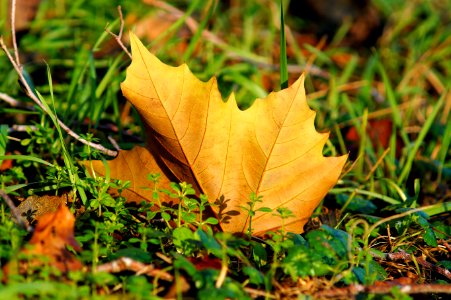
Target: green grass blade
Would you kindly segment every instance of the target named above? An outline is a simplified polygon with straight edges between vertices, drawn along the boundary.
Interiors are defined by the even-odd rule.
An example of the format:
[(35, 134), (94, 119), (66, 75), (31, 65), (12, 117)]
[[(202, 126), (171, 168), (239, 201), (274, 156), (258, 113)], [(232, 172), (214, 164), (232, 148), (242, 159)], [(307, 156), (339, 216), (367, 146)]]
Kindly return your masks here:
[(67, 91), (66, 101), (67, 109), (63, 113), (63, 118), (66, 119), (70, 115), (72, 111), (71, 109), (73, 105), (78, 105), (81, 103), (76, 103), (75, 100), (76, 90), (85, 75), (88, 65), (88, 58), (89, 54), (87, 50), (82, 48), (77, 54), (74, 61), (75, 66), (72, 74), (68, 92)]
[(258, 98), (263, 98), (267, 96), (267, 92), (259, 85), (252, 80), (250, 79), (238, 72), (230, 72), (225, 75), (224, 78), (226, 78), (241, 84), (243, 88), (251, 92), (253, 96), (254, 96)]
[(402, 125), (402, 118), (401, 113), (399, 109), (395, 94), (389, 79), (383, 66), (380, 62), (378, 65), (379, 71), (383, 81), (386, 92), (387, 99), (392, 110), (393, 121), (398, 129), (405, 145), (409, 145), (410, 143), (409, 139)]
[(409, 174), (415, 157), (417, 152), (422, 144), (438, 113), (444, 102), (445, 96), (445, 92), (440, 98), (438, 102), (436, 103), (432, 112), (426, 121), (421, 130), (418, 137), (415, 142), (413, 148), (409, 152), (405, 163), (400, 175), (398, 179), (398, 184), (401, 184), (407, 178)]
[(439, 203), (432, 205), (424, 207), (423, 211), (430, 217), (436, 215), (449, 212), (451, 211), (451, 202), (446, 202), (442, 203)]
[(333, 62), (329, 56), (325, 53), (310, 44), (304, 43), (303, 46), (304, 48), (310, 52), (311, 52), (311, 54), (316, 56), (316, 61), (322, 64), (323, 63), (332, 65), (333, 63)]
[(122, 62), (122, 58), (124, 54), (124, 52), (120, 53), (111, 64), (108, 69), (108, 70), (105, 75), (100, 82), (95, 91), (95, 95), (97, 99), (101, 97), (103, 93), (111, 83), (117, 75), (118, 71), (118, 67), (121, 62)]
[(187, 18), (191, 16), (197, 7), (199, 1), (197, 0), (196, 1), (192, 1), (182, 17), (178, 18), (171, 26), (156, 38), (150, 42), (146, 47), (150, 48), (161, 43), (162, 40), (166, 37), (180, 29), (186, 21)]
[(451, 142), (451, 122), (449, 121), (448, 120), (443, 137), (442, 143), (438, 157), (439, 163), (440, 163), (439, 167), (438, 174), (437, 182), (440, 182), (442, 175), (443, 170), (446, 160)]
[[(92, 51), (95, 52), (101, 50), (101, 45), (107, 40), (111, 38), (111, 35), (106, 31), (108, 30), (104, 30), (99, 37), (92, 48)], [(118, 18), (108, 25), (106, 29), (113, 31), (115, 27), (119, 24), (120, 24), (120, 18)]]
[(356, 174), (357, 174), (359, 178), (364, 178), (364, 169), (365, 161), (364, 157), (367, 147), (367, 137), (368, 115), (368, 110), (364, 109), (362, 120), (360, 127), (355, 127), (358, 128), (359, 135), (359, 139), (360, 143), (359, 144), (358, 156), (358, 161), (356, 167)]
[(330, 194), (352, 193), (369, 196), (386, 202), (390, 204), (399, 204), (402, 202), (398, 200), (391, 197), (374, 192), (372, 192), (356, 188), (334, 188), (329, 191)]
[[(191, 40), (183, 56), (183, 60), (186, 62), (191, 56), (194, 51), (196, 46), (202, 35), (202, 33), (213, 14), (216, 8), (216, 1), (210, 1), (210, 7), (208, 11), (207, 16), (204, 17)], [(195, 1), (193, 7), (196, 7), (199, 2), (200, 1)]]
[(280, 54), (280, 79), (281, 89), (284, 89), (288, 87), (288, 70), (287, 65), (288, 65), (287, 61), (286, 44), (285, 30), (284, 21), (284, 15), (283, 0), (280, 0)]
[(4, 190), (6, 194), (9, 194), (24, 187), (28, 186), (28, 184), (15, 184), (17, 185), (8, 186), (4, 187)]
[(80, 180), (79, 178), (71, 157), (67, 149), (62, 132), (60, 125), (59, 126), (57, 115), (55, 109), (52, 78), (49, 66), (47, 66), (47, 73), (51, 99), (53, 111), (40, 93), (36, 91), (37, 94), (41, 102), (45, 107), (49, 116), (54, 124), (57, 130), (62, 149), (63, 160), (66, 166), (69, 177), (74, 190), (78, 190), (81, 199), (84, 204), (87, 202), (87, 196), (82, 188), (78, 188)]
[(15, 114), (32, 115), (39, 115), (40, 113), (36, 111), (30, 111), (22, 109), (12, 108), (0, 108), (0, 113), (9, 114)]
[[(6, 151), (7, 139), (8, 130), (8, 126), (3, 124), (1, 125), (0, 126), (0, 155), (5, 155)], [(0, 162), (0, 166), (2, 162), (2, 160), (1, 159)]]
[(31, 161), (39, 163), (44, 164), (51, 167), (56, 167), (56, 166), (44, 160), (33, 156), (27, 155), (0, 155), (0, 161), (3, 160), (11, 159), (24, 160)]
[(341, 75), (337, 81), (337, 85), (342, 85), (346, 83), (348, 81), (358, 65), (358, 60), (357, 56), (352, 56), (351, 60), (347, 63)]

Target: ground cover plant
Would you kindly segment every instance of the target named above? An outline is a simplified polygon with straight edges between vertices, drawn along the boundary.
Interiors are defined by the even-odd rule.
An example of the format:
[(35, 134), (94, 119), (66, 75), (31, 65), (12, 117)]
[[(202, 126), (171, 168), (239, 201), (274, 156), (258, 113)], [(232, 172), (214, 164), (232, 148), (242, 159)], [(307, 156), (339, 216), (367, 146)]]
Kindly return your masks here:
[[(450, 91), (451, 49), (449, 3), (438, 1), (364, 1), (365, 5), (336, 4), (343, 16), (324, 14), (324, 7), (305, 3), (301, 10), (296, 1), (224, 1), (96, 1), (1, 1), (2, 43), (0, 101), (1, 219), (0, 226), (1, 298), (200, 298), (321, 298), (378, 297), (406, 299), (422, 293), (438, 298), (450, 293), (449, 155), (451, 95)], [(304, 73), (307, 105), (318, 113), (307, 131), (299, 110), (288, 134), (307, 133), (297, 138), (309, 143), (308, 132), (318, 139), (316, 157), (345, 164), (337, 182), (341, 167), (333, 171), (316, 166), (300, 177), (297, 172), (316, 160), (312, 158), (270, 179), (278, 193), (265, 194), (265, 190), (241, 189), (238, 173), (255, 174), (256, 166), (243, 167), (259, 157), (252, 144), (239, 144), (236, 140), (246, 140), (246, 134), (235, 133), (230, 161), (244, 147), (249, 154), (247, 161), (232, 164), (230, 179), (221, 182), (222, 170), (201, 181), (202, 165), (196, 170), (197, 157), (211, 157), (198, 150), (193, 163), (189, 153), (174, 150), (162, 131), (186, 132), (189, 137), (192, 123), (202, 129), (202, 119), (185, 120), (165, 128), (155, 100), (165, 93), (176, 93), (179, 85), (169, 66), (185, 64), (203, 82), (215, 77), (223, 100), (233, 94), (239, 107), (247, 113), (261, 106), (273, 113), (257, 115), (255, 124), (272, 133), (267, 118), (286, 108), (283, 101), (272, 100), (302, 85), (296, 80)], [(149, 82), (136, 84), (127, 78), (138, 58), (147, 48), (164, 63), (131, 74), (161, 79), (152, 90)], [(287, 208), (276, 203), (304, 189), (302, 180), (329, 177), (310, 185), (318, 202), (306, 209), (302, 200)], [(219, 130), (204, 135), (214, 138), (210, 147), (223, 143), (225, 109), (204, 123)], [(200, 110), (193, 101), (185, 103), (182, 96), (175, 110)], [(244, 114), (237, 113), (235, 128), (248, 128)], [(195, 96), (206, 86), (183, 81)], [(220, 192), (209, 192), (208, 180), (220, 181)], [(220, 197), (228, 183), (232, 186), (232, 200)], [(152, 104), (129, 98), (134, 93), (153, 100)], [(303, 145), (294, 143), (287, 147), (295, 154)], [(232, 202), (236, 211), (220, 214)], [(288, 160), (290, 151), (284, 150), (279, 156)], [(238, 215), (245, 216), (237, 223), (232, 222)], [(151, 73), (160, 66), (163, 72)], [(256, 135), (261, 146), (265, 140)], [(195, 130), (189, 141), (197, 138)], [(299, 11), (312, 11), (306, 16)]]

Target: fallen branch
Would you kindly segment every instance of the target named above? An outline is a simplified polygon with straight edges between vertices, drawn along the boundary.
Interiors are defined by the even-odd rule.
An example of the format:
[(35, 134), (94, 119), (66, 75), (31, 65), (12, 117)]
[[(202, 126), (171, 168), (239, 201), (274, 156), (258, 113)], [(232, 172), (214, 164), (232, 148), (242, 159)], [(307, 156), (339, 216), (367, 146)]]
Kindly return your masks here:
[(122, 257), (116, 260), (100, 265), (94, 270), (97, 272), (101, 272), (116, 273), (126, 271), (132, 271), (139, 275), (145, 275), (153, 277), (160, 278), (166, 281), (173, 281), (174, 277), (170, 274), (162, 270), (155, 269), (154, 265), (150, 264), (145, 264), (128, 257)]
[(401, 260), (408, 261), (414, 261), (414, 260), (419, 264), (426, 268), (431, 269), (431, 270), (444, 276), (449, 280), (451, 280), (451, 272), (448, 270), (435, 265), (425, 260), (424, 258), (420, 257), (416, 257), (404, 251), (400, 251), (396, 253), (384, 253), (382, 257), (376, 256), (377, 257), (387, 261), (397, 261)]
[(0, 93), (0, 99), (8, 103), (11, 107), (15, 107), (24, 108), (31, 110), (34, 110), (34, 106), (25, 104), (20, 101), (15, 99), (7, 94), (3, 93)]
[(318, 299), (337, 298), (342, 299), (345, 297), (355, 296), (362, 293), (373, 294), (389, 294), (394, 287), (398, 287), (400, 291), (405, 294), (451, 294), (451, 285), (447, 284), (420, 284), (398, 285), (390, 284), (390, 282), (384, 282), (382, 283), (377, 283), (371, 286), (356, 285), (352, 285), (347, 287), (341, 288), (334, 288), (327, 290), (321, 291), (314, 294), (314, 297)]
[(12, 42), (14, 51), (15, 59), (16, 64), (20, 66), (19, 52), (18, 51), (16, 36), (15, 24), (15, 20), (16, 12), (15, 14), (16, 8), (16, 0), (12, 0), (11, 3), (11, 17), (10, 15), (11, 22), (11, 26)]

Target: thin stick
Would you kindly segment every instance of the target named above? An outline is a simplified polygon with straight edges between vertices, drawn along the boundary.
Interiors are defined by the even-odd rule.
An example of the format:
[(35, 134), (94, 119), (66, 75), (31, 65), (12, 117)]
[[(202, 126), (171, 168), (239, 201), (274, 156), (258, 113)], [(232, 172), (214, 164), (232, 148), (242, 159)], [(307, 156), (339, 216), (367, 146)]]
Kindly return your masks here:
[(253, 296), (252, 298), (254, 299), (260, 297), (267, 299), (277, 299), (277, 297), (276, 296), (271, 294), (267, 291), (264, 291), (252, 288), (246, 287), (244, 287), (244, 291)]
[(124, 24), (123, 14), (122, 13), (121, 6), (119, 5), (117, 9), (118, 9), (118, 14), (119, 12), (121, 26), (120, 27), (120, 31), (118, 37), (121, 38), (122, 36)]
[(11, 106), (13, 107), (17, 107), (21, 105), (21, 102), (4, 93), (0, 93), (0, 99), (5, 101), (6, 102)]
[[(24, 132), (28, 130), (32, 131), (36, 131), (37, 129), (37, 127), (33, 125), (12, 125), (8, 130), (8, 132)], [(7, 137), (9, 138), (18, 141), (20, 141), (20, 139), (16, 139), (11, 137)]]
[(120, 147), (116, 141), (109, 135), (108, 134), (108, 139), (115, 149), (118, 151), (120, 150)]
[(11, 3), (11, 28), (12, 40), (15, 58), (15, 61), (18, 66), (20, 66), (19, 54), (17, 45), (15, 28), (16, 2), (16, 0), (12, 0)]
[(105, 31), (114, 37), (114, 38), (118, 44), (129, 57), (131, 59), (132, 59), (132, 55), (131, 54), (122, 42), (122, 37), (124, 25), (124, 21), (122, 12), (121, 7), (120, 5), (117, 7), (120, 19), (120, 27), (119, 34), (117, 35), (113, 33), (107, 28), (105, 28)]
[[(368, 120), (374, 119), (385, 116), (385, 115), (392, 114), (392, 108), (385, 108), (369, 113), (368, 116)], [(426, 102), (422, 100), (421, 100), (417, 104), (417, 101), (411, 101), (409, 100), (398, 105), (398, 110), (402, 111), (407, 109), (413, 105), (420, 105)], [(355, 122), (355, 121), (363, 119), (362, 118), (361, 116), (339, 123), (339, 128), (342, 128), (351, 125)], [(306, 96), (309, 97), (310, 95)]]
[(35, 110), (34, 106), (26, 103), (24, 103), (16, 99), (15, 99), (7, 94), (4, 93), (0, 93), (0, 99), (3, 100), (9, 104), (10, 106), (15, 107), (24, 108), (30, 110)]
[(387, 294), (391, 292), (394, 286), (398, 286), (401, 293), (408, 294), (429, 294), (433, 293), (436, 294), (440, 293), (445, 294), (451, 294), (451, 285), (447, 284), (414, 284), (408, 285), (394, 284), (390, 284), (390, 281), (381, 284), (377, 284), (367, 287), (359, 284), (351, 285), (347, 287), (339, 288), (334, 288), (327, 290), (321, 291), (314, 294), (314, 298), (323, 299), (339, 299), (352, 298), (350, 297), (361, 293), (382, 294)]
[(364, 182), (368, 182), (372, 175), (388, 153), (389, 153), (390, 149), (389, 147), (388, 147), (379, 158), (376, 163), (371, 169), (369, 173), (366, 177), (364, 181)]
[[(338, 86), (337, 89), (338, 92), (345, 92), (359, 89), (368, 85), (367, 81), (363, 80), (359, 81), (356, 81), (343, 84)], [(324, 90), (320, 90), (316, 92), (308, 94), (307, 97), (308, 100), (312, 100), (321, 97), (325, 96), (329, 92), (329, 88)], [(311, 71), (309, 68), (309, 72)]]
[(451, 252), (451, 246), (446, 242), (448, 241), (442, 240), (438, 241), (450, 252)]
[(0, 195), (5, 201), (9, 207), (11, 211), (12, 214), (20, 226), (25, 229), (29, 232), (33, 232), (33, 229), (30, 225), (21, 215), (21, 214), (17, 208), (14, 204), (12, 200), (7, 194), (4, 190), (0, 189)]
[(227, 263), (223, 263), (219, 274), (217, 280), (215, 284), (215, 286), (218, 290), (221, 287), (225, 280), (227, 276), (228, 268), (228, 267)]
[[(25, 88), (27, 96), (35, 102), (45, 113), (50, 114), (40, 100), (32, 90), (24, 76), (19, 65), (15, 61), (9, 52), (4, 42), (2, 37), (0, 37), (0, 45), (10, 61), (16, 71), (18, 75), (20, 80)], [(57, 117), (55, 117), (60, 127), (64, 129), (68, 134), (80, 142), (100, 151), (105, 154), (111, 156), (117, 156), (118, 152), (113, 150), (110, 150), (102, 146), (102, 145), (90, 142), (82, 138), (76, 133), (74, 132)]]
[(423, 211), (429, 207), (421, 207), (419, 208), (411, 209), (411, 210), (388, 217), (381, 219), (375, 223), (369, 228), (364, 237), (365, 244), (368, 244), (368, 240), (372, 231), (382, 224), (390, 221), (393, 220), (404, 217), (411, 214), (421, 211)]
[(157, 269), (151, 264), (145, 264), (128, 257), (122, 257), (115, 260), (98, 266), (95, 270), (97, 272), (101, 272), (116, 273), (126, 271), (132, 271), (139, 275), (144, 274), (152, 277), (156, 277), (166, 281), (173, 281), (174, 277), (170, 274), (162, 270)]
[(422, 266), (440, 274), (447, 278), (449, 280), (451, 280), (451, 272), (448, 270), (435, 265), (427, 261), (421, 257), (415, 257), (411, 254), (408, 253), (404, 251), (398, 251), (400, 252), (392, 253), (384, 253), (381, 257), (377, 255), (374, 257), (388, 261), (397, 261), (401, 260), (412, 261), (416, 260)]

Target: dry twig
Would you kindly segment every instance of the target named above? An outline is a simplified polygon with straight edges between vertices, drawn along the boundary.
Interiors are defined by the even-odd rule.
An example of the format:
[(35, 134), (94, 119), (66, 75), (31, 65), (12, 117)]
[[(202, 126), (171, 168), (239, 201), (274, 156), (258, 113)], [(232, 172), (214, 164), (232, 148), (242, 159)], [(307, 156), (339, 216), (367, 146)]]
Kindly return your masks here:
[(383, 260), (392, 261), (400, 261), (398, 260), (411, 261), (416, 260), (420, 265), (442, 275), (448, 279), (449, 280), (451, 280), (451, 272), (448, 270), (435, 265), (425, 260), (424, 258), (420, 257), (415, 257), (412, 255), (404, 251), (399, 251), (401, 252), (393, 253), (384, 253), (382, 257)]
[(132, 59), (132, 55), (131, 54), (122, 42), (122, 37), (124, 25), (124, 21), (122, 12), (121, 7), (120, 5), (117, 7), (120, 19), (120, 27), (119, 34), (117, 35), (113, 33), (107, 28), (105, 28), (105, 31), (114, 37), (114, 38), (118, 44), (129, 57), (131, 59)]
[(318, 299), (342, 299), (348, 297), (355, 296), (362, 293), (381, 294), (387, 294), (392, 291), (393, 287), (397, 286), (402, 293), (407, 294), (451, 294), (451, 285), (445, 284), (420, 284), (398, 285), (394, 285), (387, 282), (386, 284), (382, 283), (377, 284), (367, 287), (359, 284), (346, 287), (342, 288), (334, 288), (327, 290), (322, 291), (315, 293), (314, 297)]
[(117, 151), (120, 151), (120, 147), (116, 141), (109, 135), (108, 134), (108, 139), (113, 146)]
[(128, 257), (122, 257), (115, 260), (101, 265), (96, 268), (96, 272), (101, 272), (116, 273), (124, 271), (132, 271), (137, 273), (138, 276), (143, 274), (148, 276), (160, 278), (166, 281), (173, 281), (173, 276), (165, 271), (157, 269), (151, 264), (145, 264), (141, 262), (132, 259)]
[(20, 62), (19, 55), (16, 38), (15, 25), (15, 20), (16, 12), (15, 14), (16, 8), (16, 0), (12, 0), (11, 3), (11, 17), (10, 15), (11, 22), (11, 26), (12, 40), (15, 57), (15, 63), (20, 66)]
[(35, 108), (33, 106), (27, 105), (18, 100), (15, 99), (7, 94), (3, 93), (0, 93), (0, 99), (6, 102), (12, 107), (21, 107), (32, 110)]

